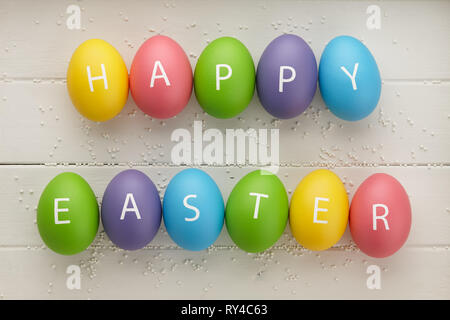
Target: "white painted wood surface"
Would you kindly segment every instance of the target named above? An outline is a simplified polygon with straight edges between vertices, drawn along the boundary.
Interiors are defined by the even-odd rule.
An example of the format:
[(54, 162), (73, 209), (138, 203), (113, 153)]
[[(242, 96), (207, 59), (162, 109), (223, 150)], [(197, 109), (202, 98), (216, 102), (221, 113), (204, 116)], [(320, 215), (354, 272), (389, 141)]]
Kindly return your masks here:
[[(450, 62), (450, 39), (449, 1), (173, 1), (18, 1), (6, 0), (0, 3), (0, 276), (0, 298), (139, 298), (249, 299), (268, 298), (306, 299), (327, 298), (421, 298), (450, 299)], [(203, 120), (204, 128), (280, 128), (280, 168), (278, 175), (291, 195), (301, 178), (317, 167), (329, 166), (343, 179), (351, 197), (361, 182), (375, 171), (389, 173), (402, 182), (410, 197), (413, 210), (413, 223), (410, 236), (404, 248), (388, 259), (368, 258), (354, 246), (348, 231), (336, 246), (324, 252), (316, 253), (301, 248), (290, 235), (289, 228), (273, 248), (262, 254), (246, 254), (234, 246), (225, 229), (213, 247), (204, 252), (194, 253), (177, 248), (163, 228), (149, 246), (136, 252), (125, 252), (114, 247), (102, 231), (87, 252), (71, 257), (59, 256), (44, 247), (37, 232), (35, 210), (41, 192), (50, 179), (62, 171), (76, 171), (89, 182), (100, 201), (107, 184), (114, 175), (132, 165), (148, 174), (163, 193), (171, 177), (183, 168), (171, 164), (170, 151), (174, 145), (169, 136), (175, 128), (192, 129), (194, 120)], [(107, 40), (119, 50), (128, 67), (140, 44), (148, 37), (160, 33), (173, 37), (185, 49), (194, 67), (198, 56), (209, 41), (224, 35), (237, 36), (249, 49), (256, 64), (266, 45), (283, 32), (296, 33), (309, 41), (318, 61), (327, 41), (340, 34), (349, 34), (364, 40), (378, 62), (383, 80), (382, 98), (371, 117), (355, 123), (338, 120), (325, 107), (319, 92), (308, 110), (296, 119), (277, 121), (265, 112), (255, 96), (250, 106), (237, 119), (219, 120), (204, 114), (193, 96), (185, 110), (174, 119), (160, 121), (144, 116), (131, 99), (118, 117), (106, 123), (94, 123), (82, 118), (71, 105), (65, 86), (65, 72), (72, 52), (82, 41), (95, 37)], [(202, 167), (215, 179), (226, 198), (237, 181), (253, 167)], [(65, 269), (73, 263), (82, 267), (82, 290), (67, 290)], [(65, 25), (67, 7), (70, 3), (82, 7), (82, 30), (68, 30)], [(373, 3), (381, 8), (381, 30), (368, 30), (366, 9)], [(370, 264), (381, 267), (381, 290), (368, 290), (366, 269)]]

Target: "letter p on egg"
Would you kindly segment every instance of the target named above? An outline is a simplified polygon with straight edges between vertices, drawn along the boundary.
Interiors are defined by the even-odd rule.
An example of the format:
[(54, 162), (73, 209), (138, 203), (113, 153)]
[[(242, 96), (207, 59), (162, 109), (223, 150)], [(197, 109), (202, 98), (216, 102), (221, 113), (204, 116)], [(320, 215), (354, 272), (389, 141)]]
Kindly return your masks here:
[[(216, 67), (216, 89), (217, 91), (220, 90), (220, 81), (222, 80), (226, 80), (232, 77), (232, 68), (227, 64), (217, 64)], [(225, 68), (228, 71), (226, 75), (222, 76), (220, 74), (221, 68)]]
[[(296, 76), (296, 72), (294, 68), (290, 66), (280, 66), (279, 77), (279, 92), (282, 93), (284, 88), (284, 83), (292, 82), (295, 78)], [(284, 76), (285, 70), (289, 70), (291, 75), (290, 76), (289, 78), (285, 78)]]

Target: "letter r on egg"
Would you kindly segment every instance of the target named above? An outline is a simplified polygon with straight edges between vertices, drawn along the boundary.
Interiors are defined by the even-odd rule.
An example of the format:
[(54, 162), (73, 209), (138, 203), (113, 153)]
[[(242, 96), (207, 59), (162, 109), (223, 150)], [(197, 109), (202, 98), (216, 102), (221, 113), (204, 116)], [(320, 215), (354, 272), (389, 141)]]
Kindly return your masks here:
[[(386, 230), (389, 230), (389, 227), (388, 222), (386, 218), (389, 213), (389, 210), (387, 206), (383, 204), (375, 204), (372, 206), (373, 210), (372, 209), (373, 217), (373, 230), (376, 231), (377, 231), (377, 220), (383, 220), (384, 224)], [(377, 216), (377, 208), (383, 208), (384, 210), (384, 214), (380, 216)]]

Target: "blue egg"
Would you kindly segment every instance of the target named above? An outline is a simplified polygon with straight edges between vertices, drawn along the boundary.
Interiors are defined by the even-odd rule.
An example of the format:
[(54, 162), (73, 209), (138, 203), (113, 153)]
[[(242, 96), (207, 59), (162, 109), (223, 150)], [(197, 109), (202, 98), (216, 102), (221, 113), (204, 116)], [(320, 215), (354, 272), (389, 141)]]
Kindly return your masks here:
[(170, 182), (165, 193), (163, 203), (163, 216), (165, 225), (169, 235), (179, 246), (185, 249), (195, 251), (203, 250), (209, 247), (217, 239), (222, 229), (224, 221), (224, 202), (220, 191), (217, 185), (214, 181), (208, 174), (201, 170), (193, 168), (189, 168), (178, 173)]
[(381, 80), (379, 70), (375, 60), (368, 48), (357, 39), (349, 36), (338, 36), (330, 41), (324, 50), (321, 57), (319, 68), (319, 85), (322, 96), (327, 106), (333, 114), (342, 119), (350, 121), (356, 121), (367, 117), (375, 108), (379, 100), (381, 91)]

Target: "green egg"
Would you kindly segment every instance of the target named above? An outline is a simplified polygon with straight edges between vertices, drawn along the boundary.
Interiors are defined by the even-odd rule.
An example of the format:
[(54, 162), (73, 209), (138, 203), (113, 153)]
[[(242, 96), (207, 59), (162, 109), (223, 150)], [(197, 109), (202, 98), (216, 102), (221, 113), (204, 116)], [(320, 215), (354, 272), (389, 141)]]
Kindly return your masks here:
[(248, 174), (241, 179), (232, 190), (227, 202), (225, 219), (228, 232), (230, 236), (237, 246), (243, 250), (249, 252), (261, 252), (271, 247), (280, 237), (285, 229), (288, 217), (288, 210), (289, 206), (287, 193), (282, 183), (277, 176), (267, 171), (261, 170), (257, 170)]
[(65, 255), (72, 255), (83, 251), (91, 244), (95, 237), (98, 230), (99, 222), (99, 215), (98, 204), (94, 193), (88, 183), (80, 175), (70, 172), (66, 172), (58, 175), (50, 181), (44, 190), (40, 198), (37, 211), (37, 223), (39, 232), (42, 239), (49, 248), (57, 253)]
[(211, 42), (204, 50), (199, 57), (194, 74), (194, 81), (196, 98), (203, 109), (209, 114), (217, 118), (230, 118), (234, 117), (243, 111), (248, 105), (253, 97), (255, 85), (255, 69), (253, 60), (247, 48), (237, 39), (230, 37), (221, 37)]

